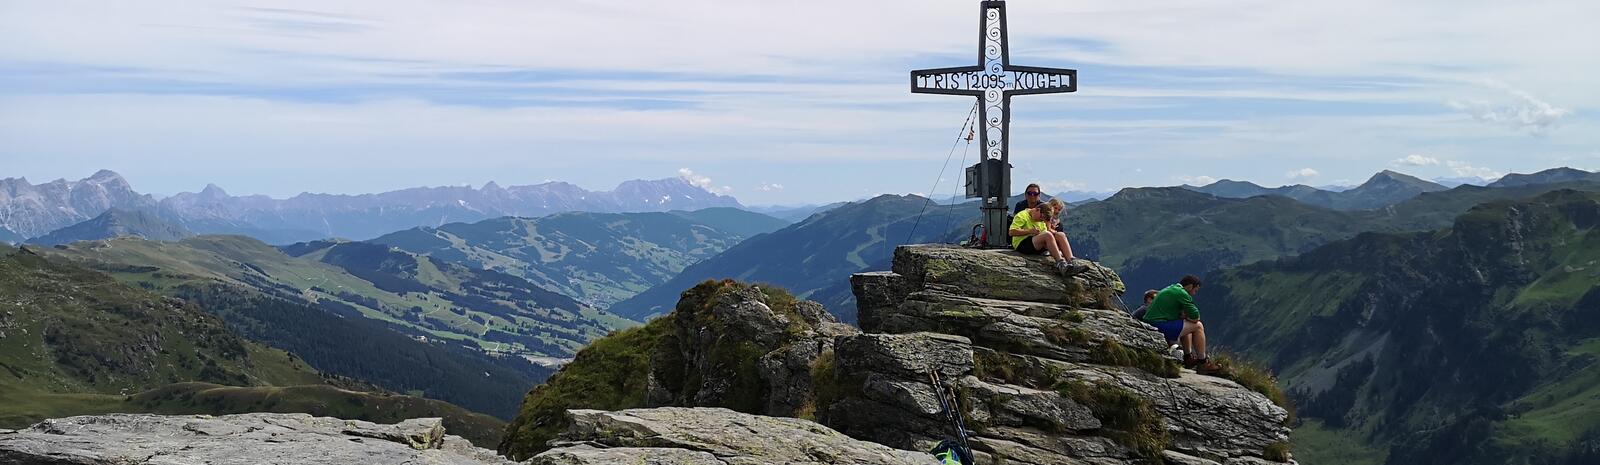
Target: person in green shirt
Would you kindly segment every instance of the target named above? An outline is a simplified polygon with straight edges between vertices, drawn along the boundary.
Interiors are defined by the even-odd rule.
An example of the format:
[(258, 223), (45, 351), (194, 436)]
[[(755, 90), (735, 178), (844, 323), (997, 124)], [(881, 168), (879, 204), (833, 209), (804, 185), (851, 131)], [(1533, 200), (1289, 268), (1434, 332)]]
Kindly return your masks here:
[(1200, 319), (1200, 312), (1193, 299), (1203, 284), (1198, 276), (1186, 275), (1178, 282), (1159, 291), (1142, 317), (1143, 321), (1157, 328), (1166, 338), (1169, 343), (1181, 342), (1187, 346), (1185, 365), (1202, 374), (1213, 374), (1220, 371), (1220, 366), (1208, 360), (1204, 327)]
[(1054, 217), (1064, 210), (1065, 206), (1058, 198), (1052, 200), (1024, 210), (1016, 214), (1008, 232), (1013, 247), (1017, 252), (1027, 255), (1036, 255), (1048, 252), (1054, 259), (1054, 267), (1064, 275), (1071, 276), (1087, 270), (1087, 266), (1073, 263), (1075, 259), (1065, 233), (1055, 230), (1053, 224)]

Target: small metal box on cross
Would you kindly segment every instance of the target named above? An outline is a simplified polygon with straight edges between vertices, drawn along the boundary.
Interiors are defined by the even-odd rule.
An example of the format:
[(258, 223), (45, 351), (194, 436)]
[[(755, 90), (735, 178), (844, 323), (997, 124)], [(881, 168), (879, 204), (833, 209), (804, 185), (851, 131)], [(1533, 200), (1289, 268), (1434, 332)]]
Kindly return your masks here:
[(1010, 191), (1010, 169), (1008, 153), (1010, 98), (1016, 95), (1074, 92), (1076, 88), (1076, 70), (1011, 65), (1009, 61), (1005, 7), (1005, 1), (981, 1), (979, 65), (970, 66), (915, 70), (910, 73), (912, 92), (972, 96), (979, 99), (980, 143), (984, 156), (982, 161), (967, 169), (967, 198), (980, 198), (988, 246), (1005, 247), (1009, 245), (1007, 216)]

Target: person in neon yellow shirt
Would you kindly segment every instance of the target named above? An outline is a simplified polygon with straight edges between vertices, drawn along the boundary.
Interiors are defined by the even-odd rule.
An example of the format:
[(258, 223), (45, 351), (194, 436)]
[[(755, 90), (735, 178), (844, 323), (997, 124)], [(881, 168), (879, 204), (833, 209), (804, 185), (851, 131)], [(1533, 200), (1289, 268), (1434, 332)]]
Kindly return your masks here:
[(1073, 263), (1075, 259), (1065, 233), (1055, 230), (1052, 225), (1054, 218), (1064, 210), (1065, 206), (1059, 199), (1053, 199), (1048, 202), (1024, 210), (1014, 216), (1009, 232), (1013, 248), (1020, 253), (1027, 255), (1035, 255), (1047, 252), (1055, 258), (1054, 267), (1064, 275), (1071, 276), (1085, 271), (1087, 266)]

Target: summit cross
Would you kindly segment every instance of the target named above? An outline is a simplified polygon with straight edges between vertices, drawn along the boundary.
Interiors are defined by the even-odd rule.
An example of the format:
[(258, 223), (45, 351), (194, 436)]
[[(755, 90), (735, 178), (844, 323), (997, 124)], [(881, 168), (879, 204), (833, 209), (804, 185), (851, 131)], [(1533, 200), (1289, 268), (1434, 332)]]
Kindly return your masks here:
[(966, 198), (980, 198), (988, 246), (1009, 247), (1007, 218), (1009, 209), (1010, 181), (1009, 146), (1010, 100), (1013, 95), (1021, 95), (1074, 92), (1076, 88), (1076, 70), (1011, 65), (1009, 60), (1005, 6), (1005, 1), (982, 1), (980, 7), (979, 65), (916, 70), (910, 72), (911, 92), (971, 96), (979, 98), (980, 146), (984, 155), (983, 160), (966, 170)]

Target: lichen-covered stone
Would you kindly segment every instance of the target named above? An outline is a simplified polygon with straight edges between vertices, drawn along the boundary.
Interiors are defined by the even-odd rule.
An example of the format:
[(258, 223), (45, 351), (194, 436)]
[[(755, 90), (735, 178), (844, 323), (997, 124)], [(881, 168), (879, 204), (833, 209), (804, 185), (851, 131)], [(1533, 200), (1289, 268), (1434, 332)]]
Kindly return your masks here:
[(1083, 261), (1090, 269), (1070, 278), (1059, 277), (1051, 266), (1038, 256), (1025, 256), (1012, 251), (998, 250), (978, 250), (946, 245), (909, 245), (896, 248), (892, 271), (906, 279), (906, 284), (915, 288), (944, 291), (951, 294), (991, 299), (1064, 304), (1093, 308), (1115, 308), (1117, 296), (1126, 289), (1114, 271), (1092, 262)]
[[(750, 415), (719, 408), (664, 408), (636, 409), (611, 412), (592, 410), (571, 410), (573, 427), (560, 438), (566, 444), (535, 456), (530, 462), (534, 464), (619, 463), (713, 463), (734, 465), (791, 464), (932, 465), (937, 463), (929, 454), (895, 449), (878, 444), (853, 439), (814, 422), (798, 419)], [(583, 457), (598, 457), (606, 460), (584, 461)]]
[(456, 436), (446, 436), (439, 419), (415, 419), (392, 425), (297, 414), (260, 413), (218, 416), (193, 415), (181, 416), (110, 414), (46, 420), (24, 430), (0, 434), (0, 464), (72, 464), (95, 465), (119, 463), (160, 464), (214, 464), (218, 465), (274, 463), (279, 465), (406, 463), (422, 463), (460, 465), (511, 464), (489, 451), (475, 448)]

